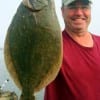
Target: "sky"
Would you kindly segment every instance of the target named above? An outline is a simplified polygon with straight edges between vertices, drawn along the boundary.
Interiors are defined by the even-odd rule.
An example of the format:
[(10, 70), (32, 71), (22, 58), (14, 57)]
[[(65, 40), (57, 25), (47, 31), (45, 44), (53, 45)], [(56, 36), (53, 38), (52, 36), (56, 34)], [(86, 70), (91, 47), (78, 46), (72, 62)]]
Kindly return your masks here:
[[(1, 0), (0, 5), (0, 13), (1, 11), (0, 18), (0, 48), (3, 48), (4, 46), (4, 42), (7, 32), (7, 30), (9, 26), (14, 15), (15, 14), (18, 7), (22, 0), (11, 0), (7, 1)], [(99, 35), (100, 35), (100, 20), (99, 22), (100, 18), (100, 10), (99, 12), (100, 6), (100, 0), (91, 0), (93, 1), (92, 8), (92, 19), (89, 27), (89, 31), (94, 34)], [(61, 27), (61, 30), (65, 29), (64, 28), (64, 23), (62, 18), (61, 9), (61, 0), (54, 0), (55, 2), (55, 9), (58, 17), (59, 23)]]

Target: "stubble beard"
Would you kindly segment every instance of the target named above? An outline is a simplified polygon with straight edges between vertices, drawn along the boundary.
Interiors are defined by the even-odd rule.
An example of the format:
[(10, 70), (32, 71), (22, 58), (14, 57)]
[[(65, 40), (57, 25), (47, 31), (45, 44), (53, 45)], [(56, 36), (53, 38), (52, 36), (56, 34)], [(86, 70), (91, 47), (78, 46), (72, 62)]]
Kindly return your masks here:
[(84, 33), (88, 32), (88, 26), (84, 27), (86, 28), (80, 27), (74, 27), (70, 25), (69, 26), (66, 22), (65, 24), (65, 28), (69, 33), (73, 33), (77, 35), (81, 35), (79, 36), (84, 35)]

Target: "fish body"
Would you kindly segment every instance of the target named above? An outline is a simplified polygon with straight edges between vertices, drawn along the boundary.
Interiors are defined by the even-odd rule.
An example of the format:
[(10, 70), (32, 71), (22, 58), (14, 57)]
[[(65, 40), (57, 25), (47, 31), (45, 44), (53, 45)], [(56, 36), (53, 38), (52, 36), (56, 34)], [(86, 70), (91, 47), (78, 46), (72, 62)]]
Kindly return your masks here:
[(8, 70), (17, 86), (22, 90), (22, 93), (21, 100), (26, 100), (34, 100), (34, 95), (32, 99), (32, 95), (36, 92), (39, 91), (46, 86), (55, 79), (60, 69), (61, 64), (62, 60), (62, 39), (60, 27), (57, 18), (54, 6), (54, 2), (51, 0), (23, 0), (19, 6), (16, 13), (15, 14), (9, 27), (7, 33), (4, 46), (4, 54), (5, 60), (7, 67)]

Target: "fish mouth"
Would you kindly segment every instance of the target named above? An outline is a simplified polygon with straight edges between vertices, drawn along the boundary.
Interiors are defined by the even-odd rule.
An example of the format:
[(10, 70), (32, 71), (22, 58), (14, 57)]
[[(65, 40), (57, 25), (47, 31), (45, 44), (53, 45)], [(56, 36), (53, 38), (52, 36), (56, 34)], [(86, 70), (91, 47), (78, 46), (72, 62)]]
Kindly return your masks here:
[(26, 6), (24, 6), (32, 12), (38, 12), (42, 10), (40, 9), (33, 9)]
[(43, 1), (37, 0), (23, 0), (23, 2), (22, 2), (24, 6), (28, 8), (30, 10), (34, 12), (36, 12), (41, 10), (48, 6), (48, 1), (44, 0)]

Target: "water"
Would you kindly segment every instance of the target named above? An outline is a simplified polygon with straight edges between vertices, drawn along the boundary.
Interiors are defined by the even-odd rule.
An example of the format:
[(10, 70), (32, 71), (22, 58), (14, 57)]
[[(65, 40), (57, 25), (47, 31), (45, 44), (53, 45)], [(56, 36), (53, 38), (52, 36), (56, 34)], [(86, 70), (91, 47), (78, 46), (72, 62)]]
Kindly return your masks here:
[[(18, 96), (19, 97), (20, 97), (21, 92), (17, 87), (10, 76), (10, 75), (6, 67), (4, 59), (4, 54), (3, 56), (4, 52), (3, 54), (3, 49), (0, 48), (0, 86), (2, 86), (2, 88), (4, 91), (8, 91), (15, 92)], [(36, 95), (36, 100), (43, 100), (44, 93), (44, 89), (42, 90), (34, 95)]]

